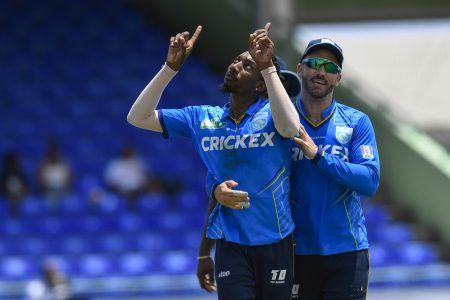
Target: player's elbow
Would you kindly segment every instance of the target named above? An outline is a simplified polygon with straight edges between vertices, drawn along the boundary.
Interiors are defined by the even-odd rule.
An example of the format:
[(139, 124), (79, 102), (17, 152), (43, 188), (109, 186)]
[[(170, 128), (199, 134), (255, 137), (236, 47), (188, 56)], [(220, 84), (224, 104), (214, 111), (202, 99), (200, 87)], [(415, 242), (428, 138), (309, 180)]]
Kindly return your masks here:
[(127, 122), (132, 125), (138, 127), (137, 124), (138, 124), (137, 119), (133, 116), (131, 112), (129, 112), (127, 116)]
[(371, 171), (372, 175), (371, 177), (370, 184), (367, 185), (366, 188), (362, 194), (366, 196), (373, 197), (376, 193), (378, 189), (379, 185), (379, 172), (375, 172)]
[(276, 128), (280, 135), (284, 137), (285, 138), (292, 138), (296, 136), (298, 132), (300, 127), (300, 123), (298, 122), (291, 122), (291, 124), (287, 124), (283, 126), (276, 126)]

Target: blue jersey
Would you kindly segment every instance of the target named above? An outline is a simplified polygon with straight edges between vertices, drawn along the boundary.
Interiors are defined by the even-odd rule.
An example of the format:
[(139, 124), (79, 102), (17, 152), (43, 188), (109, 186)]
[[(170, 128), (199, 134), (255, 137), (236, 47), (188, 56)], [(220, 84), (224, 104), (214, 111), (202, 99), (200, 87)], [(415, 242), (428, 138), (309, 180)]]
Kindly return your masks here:
[(367, 115), (353, 108), (337, 103), (333, 100), (332, 104), (322, 113), (323, 121), (316, 126), (309, 122), (301, 105), (301, 101), (297, 98), (295, 105), (301, 117), (301, 122), (310, 136), (318, 147), (320, 152), (312, 162), (306, 158), (299, 147), (294, 144), (292, 149), (293, 161), (291, 171), (291, 208), (296, 227), (295, 232), (296, 248), (294, 252), (298, 255), (327, 255), (364, 249), (368, 249), (368, 243), (364, 217), (360, 201), (360, 195), (373, 195), (378, 188), (380, 171), (378, 152), (373, 128)]
[(242, 121), (237, 125), (231, 120), (229, 105), (223, 107), (201, 106), (194, 106), (181, 109), (164, 109), (159, 111), (164, 137), (184, 136), (193, 139), (197, 150), (206, 166), (211, 179), (217, 182), (221, 182), (232, 179), (239, 183), (239, 189), (247, 191), (251, 200), (251, 208), (240, 210), (233, 210), (218, 204), (210, 215), (207, 228), (207, 238), (218, 239), (224, 238), (228, 241), (238, 243), (242, 245), (256, 245), (271, 244), (279, 241), (291, 233), (294, 228), (289, 205), (289, 178), (291, 162), (290, 145), (290, 140), (284, 138), (276, 131), (270, 109), (269, 102), (260, 99), (248, 108)]

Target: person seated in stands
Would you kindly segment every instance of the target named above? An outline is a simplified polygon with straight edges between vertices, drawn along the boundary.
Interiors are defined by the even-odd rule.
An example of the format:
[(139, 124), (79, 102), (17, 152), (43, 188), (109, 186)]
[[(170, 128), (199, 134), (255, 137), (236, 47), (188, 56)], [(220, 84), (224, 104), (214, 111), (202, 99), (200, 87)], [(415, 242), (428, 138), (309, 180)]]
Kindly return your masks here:
[(73, 174), (71, 165), (62, 157), (58, 143), (55, 141), (49, 141), (48, 148), (46, 153), (38, 167), (37, 174), (39, 189), (43, 196), (49, 201), (51, 205), (55, 205), (65, 197), (71, 194), (72, 190)]
[(3, 161), (3, 169), (1, 173), (1, 181), (0, 192), (3, 197), (5, 197), (11, 206), (11, 212), (16, 215), (20, 210), (21, 203), (23, 199), (27, 196), (29, 192), (29, 188), (28, 181), (25, 174), (21, 168), (19, 156), (15, 152), (11, 152), (4, 155)]
[(129, 205), (132, 206), (137, 198), (145, 192), (157, 192), (162, 190), (161, 184), (159, 182), (156, 177), (152, 176), (150, 170), (143, 160), (142, 160), (133, 146), (129, 145), (122, 149), (120, 156), (111, 160), (106, 166), (104, 174), (104, 180), (107, 187), (114, 193), (124, 196), (129, 201)]

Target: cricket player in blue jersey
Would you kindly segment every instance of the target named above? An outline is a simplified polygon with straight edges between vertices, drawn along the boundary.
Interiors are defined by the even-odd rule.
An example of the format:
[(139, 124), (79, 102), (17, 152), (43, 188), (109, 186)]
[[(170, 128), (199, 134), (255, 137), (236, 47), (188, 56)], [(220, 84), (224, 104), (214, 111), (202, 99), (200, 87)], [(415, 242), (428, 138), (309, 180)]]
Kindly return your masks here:
[[(340, 84), (343, 59), (343, 52), (340, 46), (330, 39), (315, 39), (309, 43), (297, 67), (302, 83), (301, 95), (294, 103), (299, 114), (302, 125), (298, 137), (294, 138), (293, 163), (291, 170), (291, 207), (295, 226), (295, 272), (292, 299), (312, 300), (335, 299), (366, 299), (369, 274), (369, 247), (361, 203), (360, 195), (373, 196), (378, 188), (380, 172), (379, 160), (374, 131), (367, 115), (355, 109), (336, 102), (333, 96), (334, 88)], [(229, 191), (222, 189), (217, 191), (221, 186), (210, 181), (210, 186), (215, 189), (215, 196), (218, 201), (232, 207), (234, 203)]]
[(360, 195), (373, 196), (379, 186), (380, 168), (378, 152), (373, 127), (367, 115), (355, 109), (336, 102), (333, 96), (334, 88), (341, 82), (341, 71), (344, 58), (342, 48), (330, 39), (324, 38), (310, 41), (297, 67), (297, 71), (302, 81), (302, 90), (299, 98), (294, 102), (302, 123), (299, 137), (294, 139), (297, 146), (293, 148), (293, 160), (291, 184), (291, 201), (292, 214), (296, 225), (295, 238), (295, 278), (292, 299), (366, 299), (369, 274), (369, 258), (367, 233), (361, 203)]
[[(206, 237), (206, 231), (208, 223), (208, 218), (211, 212), (217, 204), (213, 193), (211, 194), (213, 188), (215, 191), (225, 204), (225, 206), (230, 205), (230, 208), (240, 208), (241, 206), (242, 198), (236, 196), (236, 192), (233, 188), (237, 187), (238, 183), (233, 180), (226, 181), (222, 186), (217, 189), (208, 185), (216, 182), (212, 175), (207, 173), (207, 191), (212, 197), (210, 201), (201, 242), (199, 249), (199, 257), (197, 269), (197, 275), (201, 287), (207, 291), (212, 292), (216, 290), (216, 287), (214, 277), (214, 262), (210, 254), (215, 243), (215, 239), (210, 239)], [(291, 99), (296, 99), (300, 93), (301, 87), (300, 77), (296, 73), (288, 70), (286, 65), (282, 58), (277, 56), (277, 61), (280, 67), (280, 78), (285, 89)], [(245, 201), (248, 201), (247, 196)]]
[[(190, 39), (188, 31), (171, 37), (166, 63), (137, 98), (128, 115), (128, 121), (138, 127), (162, 133), (167, 139), (182, 136), (192, 139), (211, 176), (219, 183), (234, 178), (246, 192), (233, 191), (239, 203), (233, 209), (217, 204), (210, 214), (207, 230), (207, 237), (217, 240), (215, 256), (216, 267), (215, 274), (219, 299), (289, 299), (292, 290), (293, 270), (293, 248), (292, 233), (294, 229), (289, 203), (289, 178), (291, 161), (290, 140), (299, 132), (300, 122), (296, 110), (280, 80), (273, 51), (274, 45), (268, 35), (270, 23), (265, 26), (249, 35), (249, 50), (237, 56), (227, 69), (221, 90), (230, 94), (229, 103), (222, 107), (205, 106), (192, 106), (179, 109), (156, 109), (164, 89), (180, 68), (190, 53), (202, 29), (200, 25)], [(249, 196), (253, 202), (249, 206)]]

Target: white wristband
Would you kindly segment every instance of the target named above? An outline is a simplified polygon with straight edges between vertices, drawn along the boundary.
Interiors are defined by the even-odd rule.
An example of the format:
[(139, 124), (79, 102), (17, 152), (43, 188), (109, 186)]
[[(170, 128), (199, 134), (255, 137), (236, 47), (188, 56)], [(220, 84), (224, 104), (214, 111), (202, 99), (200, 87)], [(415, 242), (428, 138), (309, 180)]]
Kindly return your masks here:
[(166, 75), (170, 77), (171, 78), (172, 78), (179, 72), (172, 69), (165, 63), (162, 67), (162, 69)]
[(277, 71), (275, 66), (270, 66), (272, 67), (269, 67), (265, 69), (261, 70), (261, 73), (263, 77), (264, 77), (272, 73), (276, 73)]

